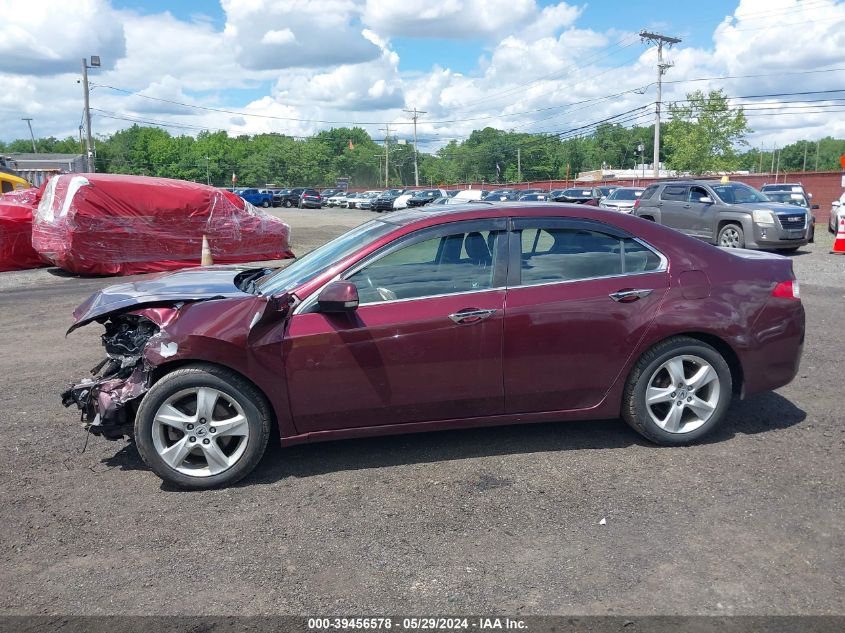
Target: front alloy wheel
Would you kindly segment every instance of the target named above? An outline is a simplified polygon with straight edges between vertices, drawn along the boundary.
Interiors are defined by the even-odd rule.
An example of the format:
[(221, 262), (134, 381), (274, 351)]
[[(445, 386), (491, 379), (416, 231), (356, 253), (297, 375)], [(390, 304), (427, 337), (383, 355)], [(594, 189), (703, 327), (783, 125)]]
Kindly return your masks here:
[(239, 480), (253, 470), (263, 454), (267, 444), (271, 427), (269, 406), (261, 393), (250, 383), (233, 372), (218, 366), (201, 364), (175, 370), (158, 381), (143, 398), (135, 419), (135, 441), (142, 458), (163, 480), (183, 488), (202, 489), (229, 485)]
[(212, 387), (196, 387), (178, 391), (172, 395), (160, 406), (153, 420), (152, 436), (153, 444), (159, 456), (174, 470), (190, 476), (205, 477), (218, 474), (233, 467), (243, 455), (249, 439), (249, 426), (242, 408), (235, 399)]
[(745, 247), (743, 230), (737, 225), (733, 224), (727, 224), (719, 233), (718, 240), (719, 246), (730, 248), (743, 248)]

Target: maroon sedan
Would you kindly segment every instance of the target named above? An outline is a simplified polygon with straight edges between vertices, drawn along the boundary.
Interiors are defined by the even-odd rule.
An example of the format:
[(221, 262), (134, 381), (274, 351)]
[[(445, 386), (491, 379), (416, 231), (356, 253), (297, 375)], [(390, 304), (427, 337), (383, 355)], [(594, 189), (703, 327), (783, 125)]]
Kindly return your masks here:
[(804, 314), (790, 260), (779, 255), (715, 247), (640, 218), (582, 206), (506, 204), (471, 205), (409, 211), (381, 217), (358, 227), (280, 270), (220, 266), (186, 270), (110, 287), (93, 295), (76, 310), (74, 328), (96, 320), (104, 325), (107, 357), (90, 378), (64, 392), (63, 401), (81, 407), (91, 432), (112, 439), (134, 435), (141, 456), (161, 478), (185, 488), (206, 488), (230, 484), (249, 474), (263, 455), (271, 431), (280, 433), (282, 445), (340, 438), (517, 423), (620, 417), (656, 444), (689, 444), (711, 431), (724, 417), (733, 395), (744, 396), (786, 385), (797, 373), (804, 339)]

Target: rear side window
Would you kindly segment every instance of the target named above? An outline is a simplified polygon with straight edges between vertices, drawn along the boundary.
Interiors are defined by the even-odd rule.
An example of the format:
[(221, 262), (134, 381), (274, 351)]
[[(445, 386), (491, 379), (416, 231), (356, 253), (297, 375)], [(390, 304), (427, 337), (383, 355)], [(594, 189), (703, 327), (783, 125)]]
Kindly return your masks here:
[(663, 190), (661, 194), (661, 200), (672, 201), (685, 201), (687, 194), (687, 187), (683, 186), (668, 185)]
[(522, 230), (521, 279), (522, 286), (565, 281), (571, 281), (658, 270), (661, 264), (661, 257), (632, 238), (621, 238), (592, 230), (565, 228), (526, 228)]

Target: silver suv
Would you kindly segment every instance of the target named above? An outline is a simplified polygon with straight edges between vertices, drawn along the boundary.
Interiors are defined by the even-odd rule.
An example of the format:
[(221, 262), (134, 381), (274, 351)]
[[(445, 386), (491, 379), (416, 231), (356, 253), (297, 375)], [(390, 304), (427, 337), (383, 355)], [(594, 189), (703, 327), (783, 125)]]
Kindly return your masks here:
[(794, 251), (808, 242), (810, 227), (807, 210), (790, 205), (773, 202), (764, 194), (747, 185), (736, 182), (723, 183), (691, 180), (659, 183), (648, 186), (637, 202), (633, 214), (662, 224), (715, 245), (738, 248), (774, 249), (786, 252)]

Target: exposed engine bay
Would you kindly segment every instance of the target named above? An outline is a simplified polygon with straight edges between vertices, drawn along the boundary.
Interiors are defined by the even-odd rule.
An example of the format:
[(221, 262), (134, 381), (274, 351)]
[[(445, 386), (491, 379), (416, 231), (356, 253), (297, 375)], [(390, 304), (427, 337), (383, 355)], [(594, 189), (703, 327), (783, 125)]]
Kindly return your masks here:
[(152, 368), (146, 366), (143, 360), (143, 352), (152, 337), (159, 333), (160, 329), (158, 325), (146, 317), (130, 314), (121, 314), (109, 317), (104, 323), (105, 332), (101, 337), (107, 356), (91, 370), (92, 378), (87, 378), (62, 393), (62, 403), (67, 407), (76, 404), (79, 408), (87, 430), (96, 435), (115, 440), (131, 435), (137, 400), (150, 388)]

